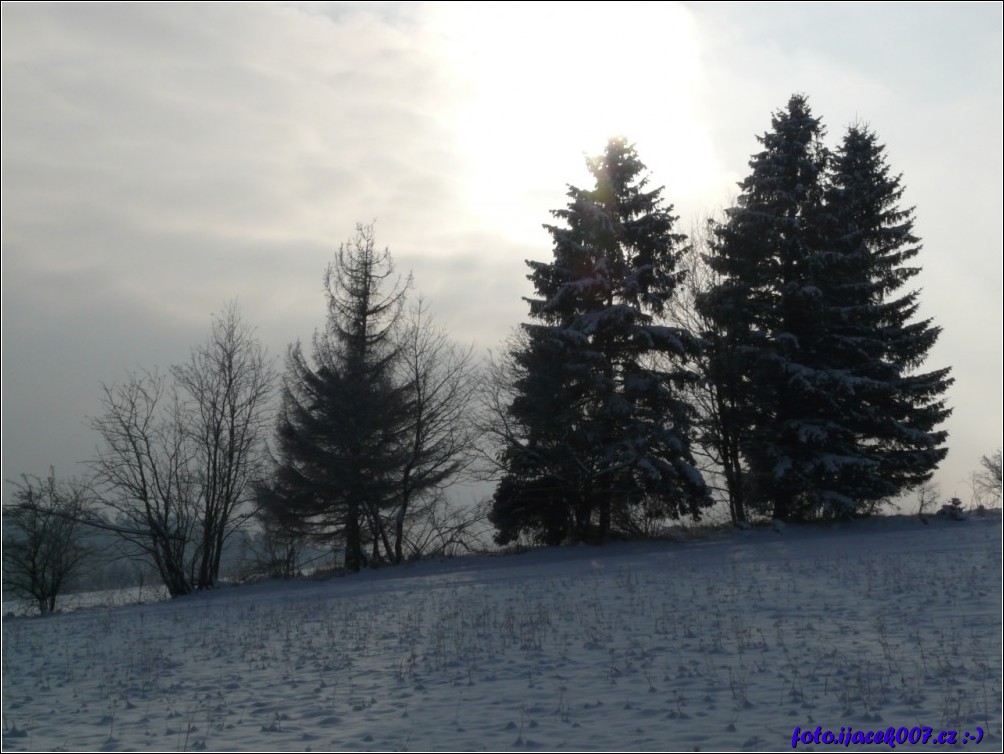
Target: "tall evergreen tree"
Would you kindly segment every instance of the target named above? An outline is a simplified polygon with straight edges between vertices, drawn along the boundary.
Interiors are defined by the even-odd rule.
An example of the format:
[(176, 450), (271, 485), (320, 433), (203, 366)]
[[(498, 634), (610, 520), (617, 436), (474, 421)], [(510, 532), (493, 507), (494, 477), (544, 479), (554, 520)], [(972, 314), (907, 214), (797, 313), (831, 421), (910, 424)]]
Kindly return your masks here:
[(947, 368), (924, 373), (918, 371), (941, 332), (929, 319), (917, 321), (919, 291), (902, 292), (903, 286), (920, 271), (918, 267), (908, 266), (922, 248), (913, 233), (913, 208), (902, 209), (899, 205), (904, 189), (899, 175), (892, 175), (876, 135), (866, 128), (856, 126), (849, 128), (835, 156), (831, 178), (826, 195), (829, 249), (844, 270), (847, 282), (830, 293), (841, 315), (843, 367), (852, 375), (855, 392), (853, 422), (860, 454), (873, 462), (866, 480), (858, 489), (857, 501), (868, 503), (893, 496), (928, 479), (946, 454), (947, 432), (936, 428), (951, 414), (943, 396), (952, 382)]
[(709, 264), (722, 277), (718, 285), (701, 298), (701, 306), (716, 325), (719, 350), (712, 362), (713, 377), (732, 392), (723, 419), (727, 424), (746, 427), (744, 453), (749, 466), (747, 478), (759, 507), (772, 503), (774, 517), (787, 518), (793, 513), (797, 502), (813, 489), (813, 465), (825, 451), (827, 438), (807, 422), (817, 407), (809, 404), (821, 398), (805, 380), (810, 373), (804, 362), (818, 322), (818, 290), (812, 258), (818, 247), (824, 175), (830, 155), (821, 141), (824, 131), (820, 120), (813, 116), (804, 96), (792, 96), (786, 109), (774, 114), (771, 131), (758, 138), (764, 149), (750, 160), (751, 174), (739, 185), (742, 190), (735, 207), (728, 210), (725, 223), (715, 227)]
[[(552, 212), (564, 225), (546, 225), (554, 240), (553, 262), (528, 262), (537, 296), (528, 300), (533, 323), (523, 325), (524, 334), (510, 354), (517, 374), (509, 418), (517, 429), (503, 452), (508, 472), (496, 492), (492, 519), (499, 530), (499, 541), (509, 541), (527, 530), (545, 541), (586, 537), (595, 524), (601, 541), (610, 533), (614, 516), (654, 497), (666, 515), (697, 514), (710, 498), (690, 450), (692, 408), (679, 397), (679, 386), (695, 377), (684, 362), (698, 350), (699, 340), (684, 329), (664, 326), (659, 319), (682, 276), (676, 265), (686, 237), (674, 232), (675, 217), (661, 199), (662, 189), (646, 190), (644, 167), (632, 146), (622, 139), (612, 139), (603, 154), (587, 162), (596, 182), (592, 190), (569, 187), (569, 206)], [(659, 354), (672, 356), (657, 366), (653, 357)]]
[(401, 434), (409, 421), (406, 388), (395, 384), (394, 371), (398, 348), (394, 337), (409, 283), (391, 282), (393, 267), (389, 253), (375, 250), (372, 226), (357, 226), (357, 236), (341, 247), (325, 278), (329, 312), (327, 328), (314, 336), (313, 366), (307, 361), (299, 344), (290, 347), (276, 438), (278, 464), (274, 480), (261, 491), (261, 498), (285, 529), (343, 546), (346, 571), (357, 571), (367, 559), (364, 546), (371, 542), (374, 557), (379, 557), (380, 546), (388, 557), (393, 552), (385, 521), (385, 511), (396, 503), (398, 471), (405, 463)]
[(701, 306), (716, 326), (711, 378), (731, 391), (727, 420), (743, 430), (747, 480), (758, 506), (781, 519), (848, 514), (865, 509), (927, 478), (945, 451), (938, 447), (945, 435), (933, 429), (948, 414), (941, 397), (949, 382), (946, 370), (923, 375), (913, 373), (938, 335), (929, 322), (908, 323), (916, 309), (916, 293), (895, 299), (888, 296), (917, 271), (900, 265), (917, 254), (910, 212), (895, 207), (902, 193), (898, 178), (891, 179), (874, 137), (853, 128), (835, 156), (822, 145), (823, 128), (800, 95), (773, 118), (773, 130), (760, 138), (765, 150), (754, 156), (738, 202), (716, 230), (709, 262), (722, 279), (701, 298)]

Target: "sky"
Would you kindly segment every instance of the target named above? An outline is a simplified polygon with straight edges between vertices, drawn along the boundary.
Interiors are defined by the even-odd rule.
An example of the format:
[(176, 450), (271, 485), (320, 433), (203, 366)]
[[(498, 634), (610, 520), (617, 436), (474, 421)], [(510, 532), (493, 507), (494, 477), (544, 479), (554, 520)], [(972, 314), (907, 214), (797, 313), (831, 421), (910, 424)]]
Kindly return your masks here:
[(915, 206), (915, 231), (923, 240), (920, 315), (944, 329), (924, 368), (952, 367), (949, 455), (934, 478), (944, 497), (970, 498), (968, 476), (1002, 441), (1002, 7), (999, 3), (943, 4), (620, 3), (2, 4), (2, 476), (83, 474), (99, 442), (87, 421), (100, 413), (101, 388), (141, 369), (167, 370), (207, 337), (213, 314), (234, 298), (281, 368), (288, 343), (309, 338), (324, 322), (323, 270), (359, 223), (375, 222), (377, 245), (388, 249), (454, 339), (486, 353), (527, 317), (527, 259), (550, 259), (549, 212), (565, 206), (567, 185), (591, 186), (584, 158), (600, 152), (609, 136), (631, 139), (686, 233), (730, 204), (774, 112), (802, 92), (835, 147), (849, 124), (868, 123), (886, 146), (888, 162), (905, 184), (904, 206)]

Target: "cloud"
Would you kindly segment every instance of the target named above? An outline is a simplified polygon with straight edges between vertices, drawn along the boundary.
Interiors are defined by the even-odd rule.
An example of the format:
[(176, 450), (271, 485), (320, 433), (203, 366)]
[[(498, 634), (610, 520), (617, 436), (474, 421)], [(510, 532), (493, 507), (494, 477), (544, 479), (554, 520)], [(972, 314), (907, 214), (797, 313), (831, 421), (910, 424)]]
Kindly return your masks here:
[[(78, 451), (88, 445), (74, 426), (95, 408), (99, 381), (115, 379), (126, 367), (175, 360), (188, 352), (178, 342), (197, 343), (213, 309), (240, 294), (252, 320), (268, 323), (265, 333), (283, 344), (321, 324), (320, 277), (334, 250), (359, 220), (383, 216), (389, 229), (439, 226), (455, 199), (457, 166), (443, 118), (453, 98), (448, 78), (413, 44), (408, 19), (359, 7), (334, 19), (287, 7), (120, 5), (4, 6), (4, 208), (4, 468), (38, 471), (50, 463), (45, 436), (74, 435)], [(70, 372), (76, 384), (70, 390), (58, 388)]]
[(628, 4), (564, 6), (363, 3), (235, 4), (3, 4), (3, 466), (7, 476), (65, 466), (90, 454), (94, 441), (81, 422), (97, 410), (98, 385), (138, 366), (170, 365), (200, 341), (223, 302), (236, 296), (275, 354), (324, 323), (321, 273), (357, 222), (377, 221), (377, 244), (388, 246), (458, 340), (492, 346), (526, 315), (526, 259), (547, 259), (549, 211), (565, 205), (565, 184), (589, 185), (582, 155), (598, 152), (609, 128), (627, 132), (681, 218), (681, 228), (725, 205), (775, 110), (795, 91), (806, 91), (836, 141), (845, 124), (864, 117), (888, 144), (891, 164), (903, 172), (925, 241), (924, 307), (946, 330), (933, 361), (957, 366), (952, 443), (962, 458), (950, 477), (958, 477), (1000, 438), (1000, 209), (1001, 79), (999, 6), (817, 6)]

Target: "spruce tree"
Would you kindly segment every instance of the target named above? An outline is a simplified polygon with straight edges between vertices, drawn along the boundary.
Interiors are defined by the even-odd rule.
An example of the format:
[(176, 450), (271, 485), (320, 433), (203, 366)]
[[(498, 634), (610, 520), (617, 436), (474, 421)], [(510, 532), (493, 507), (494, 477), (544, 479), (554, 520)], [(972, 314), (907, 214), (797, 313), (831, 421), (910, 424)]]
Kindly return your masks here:
[(870, 510), (878, 503), (927, 478), (943, 454), (944, 433), (934, 429), (948, 414), (942, 396), (949, 383), (946, 370), (915, 374), (939, 331), (928, 321), (910, 323), (918, 305), (916, 292), (895, 299), (893, 293), (917, 271), (901, 265), (920, 250), (912, 233), (912, 210), (900, 210), (896, 205), (903, 192), (898, 178), (891, 178), (874, 136), (852, 128), (838, 152), (832, 155), (822, 143), (823, 127), (800, 95), (774, 116), (772, 131), (759, 138), (765, 149), (753, 158), (736, 207), (729, 209), (725, 223), (716, 227), (709, 263), (721, 276), (720, 282), (700, 298), (700, 304), (715, 326), (710, 378), (729, 389), (728, 420), (742, 431), (747, 484), (756, 507), (780, 519), (844, 515)]
[(552, 212), (564, 225), (545, 225), (554, 242), (552, 262), (528, 262), (537, 297), (527, 299), (534, 322), (523, 325), (523, 336), (510, 354), (517, 375), (509, 419), (518, 429), (503, 452), (508, 472), (497, 490), (491, 518), (499, 529), (498, 541), (508, 541), (527, 531), (548, 542), (585, 538), (595, 526), (600, 542), (609, 535), (615, 517), (652, 498), (660, 501), (660, 512), (674, 517), (686, 512), (696, 516), (709, 497), (690, 450), (692, 409), (679, 395), (679, 387), (696, 376), (685, 364), (697, 351), (700, 341), (688, 331), (660, 324), (660, 318), (682, 277), (676, 266), (686, 238), (674, 231), (675, 217), (661, 199), (662, 189), (648, 190), (644, 167), (631, 144), (613, 138), (602, 155), (587, 161), (596, 185), (588, 190), (569, 186), (567, 208)]
[(810, 418), (823, 408), (815, 404), (822, 398), (807, 380), (812, 369), (804, 363), (818, 321), (818, 290), (812, 258), (818, 247), (824, 175), (830, 155), (822, 143), (823, 127), (803, 96), (792, 96), (786, 109), (774, 114), (771, 131), (758, 138), (764, 149), (750, 160), (751, 173), (743, 182), (736, 206), (727, 211), (726, 222), (715, 227), (709, 264), (721, 277), (720, 283), (701, 298), (701, 307), (715, 323), (721, 350), (712, 361), (716, 379), (731, 389), (725, 421), (746, 427), (744, 453), (749, 467), (747, 477), (755, 508), (772, 505), (775, 518), (788, 519), (813, 488), (814, 465), (825, 449), (827, 438)]
[(831, 294), (841, 313), (843, 367), (854, 377), (853, 423), (860, 455), (871, 460), (870, 472), (856, 490), (859, 505), (891, 497), (927, 480), (945, 455), (947, 432), (936, 428), (951, 414), (944, 397), (952, 381), (947, 368), (928, 372), (918, 371), (941, 332), (929, 319), (915, 320), (920, 291), (901, 291), (920, 269), (909, 265), (922, 248), (913, 233), (913, 209), (898, 206), (904, 191), (900, 175), (892, 175), (876, 135), (862, 126), (850, 127), (835, 155), (831, 179), (826, 193), (829, 251), (841, 262), (847, 282)]

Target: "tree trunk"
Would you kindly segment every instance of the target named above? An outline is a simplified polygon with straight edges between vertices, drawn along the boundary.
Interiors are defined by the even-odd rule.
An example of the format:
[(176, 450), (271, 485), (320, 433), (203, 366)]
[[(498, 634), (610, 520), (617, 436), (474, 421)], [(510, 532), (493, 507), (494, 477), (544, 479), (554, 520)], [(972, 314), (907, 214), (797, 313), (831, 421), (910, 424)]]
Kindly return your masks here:
[(354, 501), (349, 503), (346, 519), (345, 532), (345, 548), (344, 567), (347, 572), (356, 573), (360, 570), (362, 561), (361, 542), (358, 509), (357, 505)]
[(745, 507), (745, 501), (743, 487), (743, 477), (738, 448), (734, 447), (734, 443), (726, 443), (728, 447), (723, 455), (723, 469), (728, 489), (730, 512), (733, 525), (745, 524), (748, 519)]
[(786, 521), (790, 518), (792, 510), (792, 495), (788, 490), (777, 491), (774, 499), (773, 518), (777, 520)]
[(605, 544), (609, 536), (611, 521), (611, 502), (608, 494), (603, 494), (599, 504), (600, 516), (599, 521), (598, 544)]
[(395, 522), (394, 563), (399, 564), (403, 562), (403, 544), (404, 514), (405, 510), (403, 506), (396, 517)]

